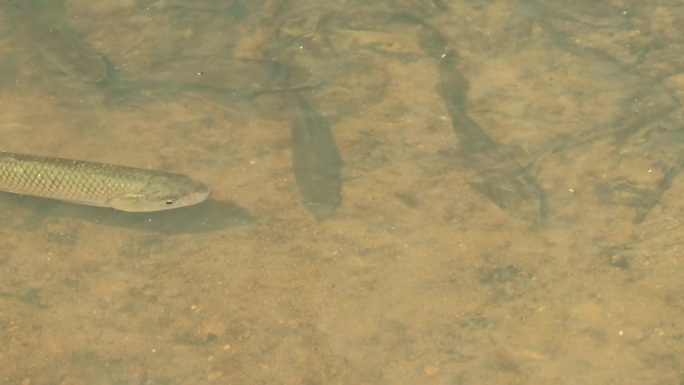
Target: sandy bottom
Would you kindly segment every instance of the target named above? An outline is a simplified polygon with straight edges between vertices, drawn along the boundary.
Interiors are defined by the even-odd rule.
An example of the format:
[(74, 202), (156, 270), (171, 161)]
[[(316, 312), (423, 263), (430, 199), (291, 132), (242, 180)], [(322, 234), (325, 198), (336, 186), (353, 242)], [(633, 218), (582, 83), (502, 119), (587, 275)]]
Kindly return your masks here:
[[(393, 2), (390, 10), (342, 1), (331, 5), (272, 1), (239, 2), (105, 1), (66, 0), (63, 9), (49, 10), (53, 23), (61, 23), (107, 57), (117, 78), (96, 85), (58, 62), (69, 60), (15, 34), (0, 41), (0, 76), (0, 127), (4, 150), (164, 169), (187, 174), (213, 185), (212, 199), (204, 204), (167, 213), (134, 215), (26, 197), (0, 195), (0, 383), (38, 385), (353, 384), (680, 384), (684, 371), (682, 236), (684, 146), (680, 106), (684, 81), (684, 9), (669, 1), (604, 1), (604, 6), (564, 10), (553, 1)], [(226, 69), (227, 85), (181, 84), (159, 70), (165, 61), (192, 58), (187, 70), (200, 72), (205, 58), (258, 59), (275, 48), (283, 57), (311, 71), (312, 84), (323, 84), (309, 95), (329, 121), (344, 161), (343, 200), (332, 219), (317, 221), (301, 204), (291, 168), (290, 117), (283, 94), (269, 88), (247, 96), (234, 88), (250, 87), (271, 75), (256, 71), (247, 75)], [(425, 29), (415, 23), (383, 23), (370, 15), (386, 12), (409, 13), (440, 31), (462, 58), (461, 69), (469, 82), (469, 115), (538, 180), (546, 193), (550, 212), (543, 218), (515, 218), (470, 186), (476, 169), (463, 161), (446, 107), (434, 86), (439, 82), (437, 59), (424, 54), (419, 43)]]

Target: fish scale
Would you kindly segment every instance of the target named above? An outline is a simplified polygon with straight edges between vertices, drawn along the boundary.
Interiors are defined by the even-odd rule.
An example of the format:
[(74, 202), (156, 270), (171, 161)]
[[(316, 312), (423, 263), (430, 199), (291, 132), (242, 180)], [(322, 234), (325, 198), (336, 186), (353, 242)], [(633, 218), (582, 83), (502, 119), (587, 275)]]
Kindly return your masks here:
[(59, 158), (0, 152), (0, 191), (36, 196), (95, 206), (110, 207), (124, 211), (156, 211), (196, 204), (206, 199), (210, 193), (210, 187), (188, 176), (160, 171), (109, 164)]

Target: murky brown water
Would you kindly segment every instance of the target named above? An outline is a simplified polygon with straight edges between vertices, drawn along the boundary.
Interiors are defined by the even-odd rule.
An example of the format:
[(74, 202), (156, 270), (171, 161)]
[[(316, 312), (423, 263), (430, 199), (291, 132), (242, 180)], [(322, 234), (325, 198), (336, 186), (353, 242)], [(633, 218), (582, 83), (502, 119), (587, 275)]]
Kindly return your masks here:
[[(211, 202), (160, 214), (132, 214), (1, 194), (0, 305), (0, 383), (29, 385), (322, 384), (679, 384), (684, 376), (682, 237), (684, 141), (681, 105), (684, 97), (684, 9), (675, 1), (480, 1), (393, 0), (382, 6), (364, 1), (311, 2), (291, 0), (229, 1), (101, 1), (65, 0), (63, 6), (36, 0), (18, 10), (0, 8), (0, 128), (4, 150), (165, 169), (190, 175), (214, 186)], [(318, 221), (304, 205), (292, 168), (291, 124), (299, 116), (291, 94), (295, 92), (320, 113), (334, 138), (342, 159), (342, 199), (331, 218)], [(496, 198), (472, 184), (492, 183), (488, 169), (524, 171), (542, 190), (548, 212), (502, 210)], [(445, 101), (443, 60), (434, 52), (458, 53), (468, 115), (488, 138), (490, 156), (480, 157), (453, 121)], [(49, 35), (50, 45), (35, 41), (50, 25), (63, 35)], [(271, 63), (287, 65), (287, 77), (280, 72)]]

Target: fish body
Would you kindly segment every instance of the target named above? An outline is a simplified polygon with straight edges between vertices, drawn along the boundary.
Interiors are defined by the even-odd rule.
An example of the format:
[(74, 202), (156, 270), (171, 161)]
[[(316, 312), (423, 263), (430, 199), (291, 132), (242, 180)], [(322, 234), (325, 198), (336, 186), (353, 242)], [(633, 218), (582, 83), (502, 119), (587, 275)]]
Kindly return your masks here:
[(299, 189), (303, 204), (308, 209), (319, 219), (323, 219), (331, 217), (341, 200), (342, 181), (341, 176), (342, 160), (334, 137), (328, 124), (318, 111), (310, 106), (297, 92), (290, 93), (298, 108), (299, 116), (294, 119), (292, 126), (292, 160), (295, 179)]
[(292, 88), (292, 67), (281, 65), (274, 65), (271, 74), (285, 89), (284, 93), (292, 107), (293, 119), (291, 129), (292, 153), (292, 168), (303, 205), (318, 219), (322, 220), (332, 217), (341, 200), (342, 181), (341, 172), (343, 162), (339, 152), (335, 138), (328, 123), (321, 113), (304, 98), (300, 93)]
[(117, 165), (58, 158), (0, 152), (0, 191), (54, 199), (87, 205), (113, 208), (120, 211), (137, 212), (147, 212), (164, 210), (197, 204), (207, 199), (212, 189), (203, 183), (187, 176), (173, 173)]

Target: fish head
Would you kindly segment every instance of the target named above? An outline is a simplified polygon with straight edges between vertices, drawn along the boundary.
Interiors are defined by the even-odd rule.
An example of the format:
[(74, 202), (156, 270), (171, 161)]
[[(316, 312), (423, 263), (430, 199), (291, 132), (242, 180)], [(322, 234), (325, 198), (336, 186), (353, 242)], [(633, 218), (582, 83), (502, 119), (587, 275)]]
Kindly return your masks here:
[(151, 177), (145, 187), (139, 191), (124, 194), (111, 199), (107, 202), (108, 206), (121, 211), (134, 212), (147, 212), (167, 210), (182, 207), (193, 205), (205, 201), (209, 196), (211, 192), (210, 186), (187, 176), (178, 174), (164, 174)]
[(514, 178), (506, 180), (489, 181), (489, 183), (474, 183), (473, 186), (481, 193), (486, 196), (493, 202), (499, 206), (503, 211), (512, 216), (525, 221), (535, 222), (544, 217), (547, 213), (547, 208), (545, 198), (542, 191), (529, 183), (522, 178)]

